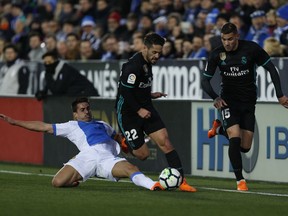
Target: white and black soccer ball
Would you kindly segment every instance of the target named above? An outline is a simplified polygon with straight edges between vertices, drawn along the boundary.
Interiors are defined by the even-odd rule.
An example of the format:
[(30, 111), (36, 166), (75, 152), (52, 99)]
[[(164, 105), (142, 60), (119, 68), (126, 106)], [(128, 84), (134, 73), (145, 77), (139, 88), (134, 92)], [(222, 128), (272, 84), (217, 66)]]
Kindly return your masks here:
[(168, 167), (164, 169), (163, 169), (159, 176), (159, 182), (163, 188), (167, 190), (171, 190), (175, 189), (179, 187), (182, 181), (182, 177), (180, 173), (177, 169)]

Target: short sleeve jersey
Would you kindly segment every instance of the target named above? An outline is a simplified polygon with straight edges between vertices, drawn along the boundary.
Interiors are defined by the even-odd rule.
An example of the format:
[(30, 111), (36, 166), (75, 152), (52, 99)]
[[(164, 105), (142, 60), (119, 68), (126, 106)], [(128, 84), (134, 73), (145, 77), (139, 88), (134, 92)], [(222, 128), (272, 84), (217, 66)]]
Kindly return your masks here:
[(151, 94), (151, 89), (153, 77), (152, 70), (152, 65), (146, 62), (141, 53), (136, 53), (133, 57), (129, 59), (129, 61), (123, 64), (119, 81), (118, 85), (118, 93), (116, 103), (117, 112), (137, 112), (141, 107), (146, 108), (152, 105)]
[(205, 69), (204, 76), (211, 77), (213, 76), (218, 66), (222, 80), (221, 86), (222, 88), (221, 93), (221, 97), (225, 100), (235, 100), (243, 102), (255, 103), (257, 98), (256, 73), (256, 68), (259, 66), (264, 66), (270, 59), (269, 55), (257, 44), (255, 42), (249, 41), (239, 40), (238, 48), (234, 51), (226, 52), (223, 46), (221, 46), (212, 51), (209, 57), (207, 65)]
[(109, 125), (106, 122), (93, 120), (89, 122), (75, 121), (70, 121), (65, 123), (53, 124), (54, 134), (54, 135), (59, 136), (65, 137), (67, 138), (76, 145), (79, 150), (81, 151), (88, 147), (101, 143), (107, 143), (113, 141), (117, 142), (112, 138), (114, 137), (116, 133), (114, 129)]

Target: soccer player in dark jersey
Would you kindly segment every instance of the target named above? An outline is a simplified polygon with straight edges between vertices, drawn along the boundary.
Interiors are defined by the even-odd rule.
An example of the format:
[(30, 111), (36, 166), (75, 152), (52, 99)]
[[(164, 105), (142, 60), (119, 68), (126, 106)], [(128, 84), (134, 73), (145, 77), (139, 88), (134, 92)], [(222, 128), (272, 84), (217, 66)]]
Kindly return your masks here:
[[(222, 121), (218, 120), (214, 120), (212, 129), (208, 133), (209, 138), (213, 137), (217, 134), (225, 135), (229, 140), (229, 148), (228, 153), (237, 181), (237, 190), (244, 191), (248, 190), (247, 184), (242, 174), (242, 163), (241, 152), (247, 153), (251, 148), (254, 131), (255, 119), (255, 106), (257, 98), (256, 75), (256, 66), (263, 66), (270, 74), (275, 88), (276, 94), (280, 104), (288, 109), (288, 98), (282, 93), (279, 75), (268, 54), (257, 44), (251, 41), (239, 40), (239, 35), (236, 26), (231, 23), (225, 23), (221, 30), (221, 35), (222, 45), (212, 51), (209, 57), (205, 70), (203, 74), (202, 85), (203, 90), (214, 100), (214, 107), (221, 111)], [(220, 69), (220, 74), (222, 77), (221, 91), (220, 96), (214, 91), (209, 80), (213, 77), (217, 67)]]
[[(159, 35), (155, 33), (150, 33), (145, 36), (143, 50), (137, 53), (127, 62), (123, 64), (120, 77), (116, 105), (117, 119), (120, 130), (125, 136), (128, 148), (135, 157), (141, 160), (147, 159), (150, 153), (147, 145), (145, 142), (145, 134), (155, 141), (166, 157), (169, 166), (178, 169), (182, 176), (184, 175), (180, 158), (171, 143), (169, 139), (167, 130), (161, 118), (152, 103), (152, 99), (154, 99), (167, 96), (166, 94), (159, 92), (152, 93), (151, 89), (153, 77), (152, 70), (152, 65), (156, 63), (159, 60), (165, 40)], [(186, 180), (184, 177), (183, 181), (179, 188), (181, 191), (196, 192), (195, 188), (187, 184)]]

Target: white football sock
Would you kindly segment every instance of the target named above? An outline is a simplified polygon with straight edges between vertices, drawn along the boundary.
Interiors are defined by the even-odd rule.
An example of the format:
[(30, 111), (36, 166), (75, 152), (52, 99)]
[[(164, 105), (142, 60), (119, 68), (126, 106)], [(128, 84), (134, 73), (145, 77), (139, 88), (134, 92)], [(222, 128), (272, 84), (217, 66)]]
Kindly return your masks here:
[(130, 177), (131, 180), (135, 185), (140, 186), (146, 188), (150, 190), (155, 183), (155, 181), (154, 181), (148, 177), (146, 176), (141, 172), (137, 172), (133, 173)]

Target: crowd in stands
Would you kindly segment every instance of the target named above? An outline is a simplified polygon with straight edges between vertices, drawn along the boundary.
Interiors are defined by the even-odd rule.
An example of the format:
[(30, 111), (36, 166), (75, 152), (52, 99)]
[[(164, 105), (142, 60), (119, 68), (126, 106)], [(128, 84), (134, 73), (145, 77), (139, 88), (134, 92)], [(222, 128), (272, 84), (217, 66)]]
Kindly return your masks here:
[(42, 55), (48, 51), (53, 51), (57, 53), (60, 59), (69, 60), (103, 60), (127, 59), (142, 48), (142, 36), (149, 32), (154, 31), (167, 39), (163, 52), (162, 59), (188, 59), (207, 58), (210, 51), (221, 43), (220, 36), (221, 26), (226, 22), (232, 22), (238, 27), (240, 38), (255, 41), (273, 57), (288, 56), (287, 46), (288, 42), (288, 3), (284, 0), (171, 0), (33, 0), (2, 0), (0, 7), (0, 61), (3, 61), (3, 50), (6, 44), (14, 44), (18, 49), (20, 59), (41, 61)]

